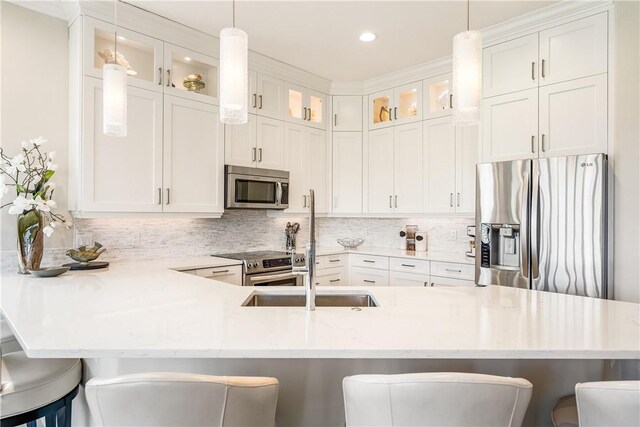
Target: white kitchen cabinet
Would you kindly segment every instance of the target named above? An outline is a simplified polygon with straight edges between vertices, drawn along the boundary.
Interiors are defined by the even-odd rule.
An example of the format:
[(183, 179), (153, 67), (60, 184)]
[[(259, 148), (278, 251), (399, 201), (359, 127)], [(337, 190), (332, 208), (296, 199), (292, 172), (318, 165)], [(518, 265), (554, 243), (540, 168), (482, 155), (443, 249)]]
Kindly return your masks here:
[(513, 160), (517, 159), (534, 158), (538, 156), (538, 88), (483, 99), (482, 106), (482, 162)]
[[(196, 101), (208, 103), (218, 104), (218, 85), (219, 63), (218, 59), (210, 56), (168, 43), (164, 43), (164, 74), (162, 82), (165, 94), (182, 97)], [(199, 89), (188, 88), (188, 78), (196, 74), (201, 76), (200, 82), (204, 85)]]
[(284, 121), (258, 116), (256, 120), (257, 147), (256, 162), (257, 167), (261, 168), (281, 170), (284, 169), (285, 160), (284, 155)]
[(422, 120), (422, 82), (419, 81), (369, 95), (369, 130), (377, 129), (397, 125), (414, 122)]
[(350, 276), (349, 285), (354, 286), (389, 286), (389, 271), (385, 269), (378, 269), (359, 267), (354, 266), (350, 270)]
[(288, 83), (285, 83), (285, 91), (286, 107), (284, 116), (286, 121), (294, 123), (303, 124), (322, 129), (325, 129), (326, 103), (326, 96), (306, 88)]
[(257, 72), (252, 70), (248, 70), (248, 113), (257, 114), (258, 101), (257, 86)]
[(452, 95), (451, 91), (452, 77), (451, 73), (446, 74), (430, 78), (422, 81), (423, 93), (423, 119), (427, 119), (450, 115), (452, 111), (453, 103)]
[(248, 122), (241, 125), (225, 125), (225, 164), (249, 167), (257, 167), (257, 121), (256, 116), (252, 114), (248, 114)]
[[(394, 127), (393, 156), (393, 163), (394, 167), (393, 178), (394, 195), (393, 206), (394, 212), (401, 213), (417, 213), (422, 212), (423, 206), (423, 182), (422, 177), (423, 165), (422, 156), (423, 158), (422, 123), (418, 122)], [(370, 177), (372, 173), (370, 169), (369, 173)]]
[(257, 115), (274, 119), (284, 120), (285, 96), (284, 83), (283, 81), (264, 74), (257, 74), (256, 79), (256, 111)]
[(390, 271), (389, 274), (389, 286), (411, 286), (424, 287), (429, 285), (430, 281), (430, 277), (428, 274), (424, 274), (404, 272)]
[(316, 286), (338, 286), (347, 285), (346, 280), (344, 272), (339, 268), (337, 269), (333, 269), (317, 270), (316, 281)]
[(382, 91), (369, 95), (369, 109), (368, 113), (369, 129), (378, 129), (393, 126), (393, 115), (392, 115), (394, 96), (392, 88), (388, 90)]
[(361, 132), (333, 132), (332, 155), (332, 212), (337, 213), (362, 213), (363, 177), (363, 145)]
[(223, 266), (207, 268), (201, 268), (194, 271), (197, 276), (219, 281), (238, 286), (243, 286), (242, 279), (243, 281), (242, 266), (240, 265), (236, 265), (234, 266)]
[(489, 97), (538, 87), (538, 33), (529, 35), (492, 46), (483, 49), (483, 97)]
[(594, 76), (541, 87), (539, 91), (540, 104), (539, 109), (540, 157), (548, 157), (607, 152), (607, 74), (601, 74)]
[(456, 185), (455, 208), (457, 213), (464, 213), (475, 214), (475, 192), (476, 166), (478, 162), (480, 148), (479, 129), (478, 125), (456, 128)]
[(326, 135), (324, 131), (287, 123), (285, 127), (285, 154), (286, 160), (285, 169), (290, 172), (289, 200), (289, 207), (285, 212), (292, 213), (307, 213), (310, 205), (309, 194), (309, 189), (314, 189), (317, 214), (327, 212), (327, 206), (326, 202), (327, 196), (327, 165), (326, 161), (327, 153)]
[(368, 172), (367, 176), (368, 190), (368, 213), (389, 213), (393, 212), (394, 176), (393, 160), (394, 150), (394, 131), (391, 127), (387, 129), (379, 129), (369, 132), (367, 156)]
[(607, 58), (608, 54), (607, 47), (608, 40), (607, 25), (607, 13), (605, 12), (548, 29), (539, 33), (540, 47), (540, 85), (552, 84), (607, 72)]
[(431, 268), (430, 273), (433, 280), (434, 276), (473, 281), (475, 277), (475, 264), (445, 262), (437, 261), (431, 261)]
[(458, 279), (447, 277), (443, 277), (431, 276), (430, 279), (431, 280), (430, 285), (436, 287), (476, 287), (474, 280), (466, 280)]
[(73, 168), (79, 182), (78, 194), (70, 194), (71, 198), (70, 202), (71, 210), (82, 213), (97, 212), (162, 212), (162, 192), (163, 108), (163, 94), (130, 86), (127, 91), (128, 117), (128, 132), (126, 137), (113, 137), (104, 135), (102, 121), (103, 113), (102, 80), (85, 76), (83, 88), (84, 93), (83, 108), (82, 144), (71, 149), (78, 150), (78, 162)]
[(400, 258), (390, 257), (389, 260), (389, 270), (391, 271), (409, 273), (425, 276), (425, 274), (427, 277), (430, 273), (430, 260), (418, 259)]
[(454, 201), (456, 170), (456, 131), (449, 116), (423, 121), (423, 130), (424, 146), (423, 151), (424, 197), (425, 211), (433, 213), (448, 213), (455, 212)]
[(349, 259), (350, 267), (357, 267), (388, 270), (389, 268), (389, 258), (386, 256), (371, 255), (363, 254), (357, 254), (353, 253), (349, 255)]
[(222, 213), (224, 209), (223, 193), (224, 163), (223, 130), (222, 124), (218, 119), (218, 107), (213, 105), (172, 96), (164, 95), (164, 109), (163, 180), (164, 192), (162, 200), (164, 212)]
[(333, 108), (333, 131), (362, 131), (362, 121), (363, 113), (362, 96), (332, 96)]

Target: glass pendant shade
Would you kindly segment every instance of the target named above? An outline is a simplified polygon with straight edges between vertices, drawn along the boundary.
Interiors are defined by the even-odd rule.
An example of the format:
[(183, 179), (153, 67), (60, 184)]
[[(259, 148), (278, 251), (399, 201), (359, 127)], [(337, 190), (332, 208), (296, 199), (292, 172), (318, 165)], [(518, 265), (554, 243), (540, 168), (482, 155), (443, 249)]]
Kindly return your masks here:
[(248, 122), (248, 35), (243, 31), (236, 28), (225, 28), (220, 31), (220, 79), (219, 83), (220, 93), (220, 119), (223, 123), (232, 124), (243, 124)]
[(108, 63), (103, 66), (103, 133), (110, 136), (123, 137), (127, 135), (127, 73), (124, 67), (118, 64), (112, 63)]
[(453, 108), (453, 121), (455, 126), (467, 126), (479, 124), (480, 120), (480, 113), (482, 78), (482, 34), (477, 31), (465, 31), (453, 36), (453, 69), (452, 78)]

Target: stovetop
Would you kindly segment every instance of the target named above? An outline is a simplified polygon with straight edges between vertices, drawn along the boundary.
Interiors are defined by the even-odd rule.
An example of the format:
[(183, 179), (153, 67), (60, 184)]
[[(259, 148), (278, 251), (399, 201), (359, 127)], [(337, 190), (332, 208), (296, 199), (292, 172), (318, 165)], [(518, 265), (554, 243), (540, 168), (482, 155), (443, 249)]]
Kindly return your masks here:
[[(283, 251), (253, 251), (249, 252), (244, 252), (224, 254), (216, 254), (211, 256), (233, 259), (242, 261), (244, 265), (244, 275), (270, 272), (292, 270), (292, 263), (291, 254)], [(302, 254), (298, 254), (294, 259), (295, 266), (304, 266), (306, 257)]]
[(243, 252), (224, 254), (216, 254), (211, 256), (213, 256), (232, 259), (245, 261), (248, 260), (266, 259), (283, 258), (290, 257), (289, 253), (282, 251), (252, 251), (248, 252)]

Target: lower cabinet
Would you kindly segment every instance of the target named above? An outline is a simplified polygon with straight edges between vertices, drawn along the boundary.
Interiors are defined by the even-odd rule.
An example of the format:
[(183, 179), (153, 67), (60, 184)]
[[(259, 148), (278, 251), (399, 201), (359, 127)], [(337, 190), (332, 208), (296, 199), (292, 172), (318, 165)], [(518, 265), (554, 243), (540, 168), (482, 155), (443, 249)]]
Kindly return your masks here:
[(431, 264), (431, 286), (475, 286), (475, 264), (467, 264), (446, 262), (432, 261)]
[(181, 272), (219, 281), (239, 286), (242, 286), (242, 265), (234, 265), (232, 266), (225, 266), (206, 268), (183, 270)]
[(380, 269), (360, 267), (354, 267), (356, 266), (350, 268), (350, 280), (349, 285), (354, 286), (389, 286), (389, 271)]
[(348, 266), (347, 254), (340, 254), (336, 255), (317, 256), (316, 260), (316, 285), (321, 286), (334, 286), (347, 285), (347, 277), (346, 270)]
[(390, 271), (389, 274), (389, 286), (417, 286), (422, 287), (430, 285), (430, 278), (429, 274), (409, 273), (404, 272)]

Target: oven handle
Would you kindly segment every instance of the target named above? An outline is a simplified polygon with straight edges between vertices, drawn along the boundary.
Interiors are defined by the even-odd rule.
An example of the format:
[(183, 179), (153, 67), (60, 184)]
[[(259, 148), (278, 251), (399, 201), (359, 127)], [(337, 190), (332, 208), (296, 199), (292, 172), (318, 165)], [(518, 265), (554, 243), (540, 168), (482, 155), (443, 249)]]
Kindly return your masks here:
[(270, 275), (259, 275), (254, 277), (250, 277), (248, 278), (250, 282), (259, 282), (275, 280), (293, 278), (297, 276), (296, 274), (289, 272), (287, 273), (278, 274)]

